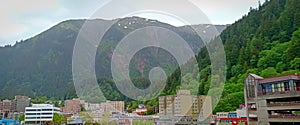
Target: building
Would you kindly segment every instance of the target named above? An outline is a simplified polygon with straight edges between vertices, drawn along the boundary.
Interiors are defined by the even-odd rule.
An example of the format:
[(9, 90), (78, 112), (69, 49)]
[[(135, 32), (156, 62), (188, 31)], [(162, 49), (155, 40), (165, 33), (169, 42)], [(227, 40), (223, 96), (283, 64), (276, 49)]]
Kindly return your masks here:
[(175, 109), (174, 115), (177, 116), (182, 116), (191, 115), (192, 113), (191, 111), (194, 109), (193, 104), (194, 104), (193, 99), (194, 99), (192, 95), (191, 95), (189, 90), (180, 90), (176, 93), (178, 94), (174, 97), (174, 111)]
[(159, 110), (158, 115), (162, 116), (166, 114), (166, 107), (165, 109), (166, 105), (166, 98), (165, 100), (166, 96), (160, 96), (158, 99), (159, 102), (158, 109)]
[[(197, 120), (205, 121), (206, 119), (209, 123), (210, 122), (210, 118), (212, 115), (212, 106), (211, 97), (202, 95), (198, 96), (194, 95), (191, 95), (189, 90), (178, 90), (176, 95), (172, 95), (162, 96), (159, 97), (159, 115), (165, 118), (164, 120), (168, 121), (166, 117), (172, 118), (185, 118), (177, 121), (188, 121), (195, 118), (188, 117), (191, 116), (199, 118)], [(192, 120), (193, 121), (195, 122), (196, 121)]]
[(13, 112), (23, 112), (25, 111), (25, 107), (29, 106), (30, 102), (30, 100), (28, 96), (15, 96), (15, 99), (13, 100), (7, 100), (7, 99), (0, 102), (0, 112), (8, 112), (6, 113)]
[(84, 103), (84, 101), (79, 99), (80, 98), (74, 98), (71, 100), (67, 100), (65, 101), (65, 105), (62, 109), (62, 112), (68, 114), (76, 114), (80, 112), (81, 110), (81, 108)]
[(300, 110), (300, 75), (287, 75), (265, 78), (264, 78), (254, 74), (249, 74), (245, 81), (244, 80), (245, 88), (244, 86), (245, 102), (246, 108), (248, 121), (252, 125), (259, 125), (263, 124), (266, 125), (271, 124), (269, 125), (276, 124), (300, 124), (300, 115), (295, 112)]
[(15, 101), (14, 99), (15, 107), (15, 111), (18, 112), (23, 112), (24, 114), (25, 110), (25, 107), (28, 107), (30, 104), (30, 100), (28, 96), (21, 96), (17, 95), (19, 96), (15, 96)]
[(123, 113), (125, 108), (124, 105), (124, 101), (106, 101), (105, 103), (101, 103), (101, 107), (103, 112), (107, 112), (115, 114), (113, 113)]
[(105, 101), (107, 102), (99, 103), (85, 103), (84, 106), (85, 110), (97, 111), (102, 112), (108, 112), (113, 114), (114, 113), (123, 113), (125, 108), (124, 107), (124, 101)]
[(110, 115), (123, 113), (124, 111), (124, 101), (105, 101), (107, 102), (99, 103), (85, 103), (84, 106), (85, 110), (90, 111), (92, 112), (90, 113), (92, 113), (94, 117), (94, 121), (100, 121), (100, 120), (103, 116), (108, 114)]
[[(236, 111), (228, 112), (217, 112), (215, 118), (216, 119), (212, 119), (215, 121), (215, 124), (222, 125), (248, 125), (247, 123), (246, 114), (245, 116), (246, 112), (246, 109), (245, 108), (243, 109), (237, 109)], [(213, 123), (212, 121), (211, 123)]]
[(0, 102), (0, 108), (1, 112), (14, 112), (15, 108), (15, 103), (13, 101), (6, 99), (7, 100), (2, 100), (4, 101)]
[(30, 107), (26, 107), (25, 110), (25, 124), (41, 124), (52, 121), (53, 119), (54, 113), (60, 113), (60, 108), (53, 106), (55, 105), (49, 104), (32, 104), (32, 106)]

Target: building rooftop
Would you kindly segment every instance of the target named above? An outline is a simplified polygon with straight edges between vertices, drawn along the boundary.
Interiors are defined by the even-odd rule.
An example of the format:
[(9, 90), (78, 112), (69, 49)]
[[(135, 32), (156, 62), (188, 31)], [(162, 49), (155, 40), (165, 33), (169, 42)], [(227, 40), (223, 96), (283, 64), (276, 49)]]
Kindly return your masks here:
[(264, 79), (264, 78), (255, 74), (248, 74), (254, 77), (256, 79)]
[(31, 108), (32, 107), (56, 107), (52, 104), (32, 104)]
[(259, 80), (260, 85), (261, 84), (266, 83), (276, 82), (278, 81), (291, 80), (300, 80), (300, 75), (291, 74), (289, 75), (277, 76), (266, 78)]

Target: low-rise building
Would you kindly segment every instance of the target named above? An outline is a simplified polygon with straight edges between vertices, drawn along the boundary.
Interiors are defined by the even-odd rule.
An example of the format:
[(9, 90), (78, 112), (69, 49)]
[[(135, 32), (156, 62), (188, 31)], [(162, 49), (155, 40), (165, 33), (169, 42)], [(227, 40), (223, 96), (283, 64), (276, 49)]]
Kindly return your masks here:
[(67, 100), (65, 101), (65, 105), (62, 109), (62, 112), (68, 114), (78, 114), (81, 110), (81, 108), (84, 103), (84, 101), (79, 99), (80, 98), (74, 98), (71, 100)]
[(255, 74), (249, 74), (245, 81), (244, 93), (245, 95), (245, 105), (249, 105), (251, 106), (246, 106), (248, 122), (252, 125), (258, 125), (265, 124), (263, 125), (274, 124), (300, 124), (300, 115), (295, 112), (300, 111), (300, 75), (285, 75), (273, 77), (265, 78), (259, 76)]
[(1, 112), (14, 112), (15, 108), (15, 103), (13, 101), (6, 99), (0, 102), (0, 108)]
[(29, 106), (30, 104), (30, 100), (28, 96), (18, 96), (20, 95), (14, 97), (16, 98), (13, 100), (9, 100), (7, 99), (0, 101), (0, 112), (17, 112), (21, 113), (25, 111), (25, 107)]
[(25, 124), (43, 124), (47, 122), (49, 122), (53, 120), (54, 113), (61, 113), (60, 110), (60, 108), (53, 106), (55, 105), (49, 104), (32, 104), (32, 106), (30, 107), (26, 107), (25, 110)]

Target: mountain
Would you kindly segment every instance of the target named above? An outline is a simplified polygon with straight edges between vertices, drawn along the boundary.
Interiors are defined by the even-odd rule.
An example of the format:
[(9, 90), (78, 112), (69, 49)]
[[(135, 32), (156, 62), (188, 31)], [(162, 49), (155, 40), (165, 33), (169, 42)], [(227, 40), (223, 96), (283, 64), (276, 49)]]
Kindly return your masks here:
[[(225, 85), (221, 98), (217, 106), (214, 110), (214, 112), (223, 111), (234, 111), (239, 105), (244, 103), (244, 80), (249, 73), (254, 73), (263, 77), (277, 76), (279, 75), (300, 73), (300, 2), (297, 0), (268, 0), (262, 5), (261, 5), (256, 9), (250, 8), (250, 12), (239, 20), (227, 27), (220, 35), (220, 37), (223, 41), (226, 55), (227, 75), (226, 74), (227, 79)], [(210, 77), (211, 69), (208, 52), (203, 48), (198, 55), (197, 61), (199, 62), (200, 68), (200, 83), (199, 94), (207, 94), (210, 85), (211, 75)], [(168, 83), (173, 83), (169, 86), (179, 85), (181, 79), (175, 79), (180, 76), (180, 72), (175, 72), (169, 79)], [(173, 90), (169, 90), (167, 94), (174, 92)]]
[[(12, 46), (8, 45), (4, 47), (0, 47), (0, 98), (10, 98), (17, 94), (28, 95), (32, 97), (46, 96), (60, 98), (70, 98), (76, 96), (75, 93), (72, 77), (72, 60), (73, 48), (78, 34), (85, 21), (91, 21), (96, 24), (104, 23), (110, 21), (117, 21), (105, 34), (100, 45), (99, 45), (96, 57), (96, 67), (95, 67), (97, 76), (100, 80), (100, 84), (104, 82), (102, 80), (111, 82), (110, 64), (112, 51), (121, 39), (128, 34), (137, 29), (149, 26), (155, 26), (168, 29), (180, 35), (191, 47), (195, 54), (197, 54), (203, 46), (201, 38), (197, 36), (194, 30), (189, 26), (175, 27), (171, 25), (154, 20), (136, 17), (130, 17), (114, 20), (103, 20), (99, 19), (91, 20), (68, 20), (60, 23), (43, 32), (38, 35), (26, 40), (17, 42)], [(130, 66), (131, 70), (130, 74), (132, 78), (139, 82), (142, 87), (149, 81), (143, 77), (147, 75), (151, 67), (155, 66), (172, 67), (177, 67), (178, 65), (175, 59), (167, 52), (158, 48), (151, 47), (141, 50), (140, 54), (135, 55)], [(194, 25), (195, 29), (201, 31), (206, 37), (203, 39), (209, 39), (213, 38), (212, 34), (208, 34), (213, 30), (213, 25), (205, 24), (201, 25)], [(227, 26), (217, 25), (216, 27), (220, 32)], [(150, 60), (161, 60), (161, 62), (153, 62)], [(110, 93), (111, 88), (106, 95), (115, 95)], [(172, 70), (167, 71), (171, 74)]]

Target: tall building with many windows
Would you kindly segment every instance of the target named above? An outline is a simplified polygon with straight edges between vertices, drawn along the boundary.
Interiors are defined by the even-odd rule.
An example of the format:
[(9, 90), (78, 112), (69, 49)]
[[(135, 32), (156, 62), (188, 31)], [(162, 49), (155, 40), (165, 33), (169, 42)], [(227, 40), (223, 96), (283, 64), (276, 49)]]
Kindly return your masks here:
[(191, 94), (189, 90), (178, 90), (176, 95), (172, 95), (162, 96), (159, 97), (159, 115), (164, 119), (161, 119), (161, 123), (164, 124), (171, 124), (175, 123), (180, 124), (190, 124), (199, 123), (199, 119), (200, 121), (202, 120), (203, 121), (208, 119), (209, 121), (207, 122), (210, 122), (210, 118), (212, 115), (212, 106), (211, 97), (209, 96), (199, 95), (201, 96), (191, 95)]
[(191, 95), (189, 90), (178, 90), (176, 95), (172, 95), (162, 96), (159, 97), (159, 115), (164, 116), (164, 115), (171, 116), (177, 116), (196, 115), (200, 115), (204, 116), (204, 114), (209, 114), (209, 116), (212, 112), (211, 101), (211, 97), (209, 96), (199, 95), (201, 96)]
[(300, 124), (300, 115), (297, 113), (300, 109), (300, 75), (287, 75), (265, 78), (264, 78), (254, 74), (249, 74), (245, 81), (245, 85), (244, 89), (246, 110), (247, 112), (248, 123), (255, 125), (282, 124)]
[(53, 120), (54, 113), (60, 113), (60, 108), (53, 106), (55, 105), (49, 104), (32, 104), (32, 106), (30, 107), (26, 107), (25, 110), (25, 124), (43, 124), (45, 123)]

